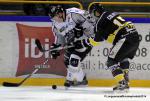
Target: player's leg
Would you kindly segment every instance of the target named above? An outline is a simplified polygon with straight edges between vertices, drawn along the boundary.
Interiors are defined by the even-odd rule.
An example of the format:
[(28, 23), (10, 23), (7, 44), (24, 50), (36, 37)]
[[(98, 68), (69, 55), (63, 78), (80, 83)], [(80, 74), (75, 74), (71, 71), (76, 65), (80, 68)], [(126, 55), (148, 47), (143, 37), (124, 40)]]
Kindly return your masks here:
[(85, 74), (82, 69), (83, 68), (79, 67), (79, 64), (81, 60), (81, 56), (80, 58), (77, 54), (71, 54), (69, 61), (69, 64), (67, 70), (67, 75), (66, 79), (69, 81), (73, 81), (74, 85), (78, 85), (80, 83), (78, 82), (82, 82), (85, 75)]
[(79, 67), (80, 62), (85, 58), (87, 53), (89, 52), (85, 51), (87, 52), (78, 52), (74, 50), (72, 50), (67, 52), (66, 51), (65, 58), (65, 63), (67, 68), (67, 72), (66, 81), (65, 83), (70, 83), (70, 85), (74, 86), (83, 85), (87, 85), (88, 83), (87, 78), (86, 80), (86, 76), (81, 67)]
[(128, 37), (118, 41), (116, 45), (115, 45), (111, 51), (112, 52), (114, 53), (108, 57), (114, 58), (117, 62), (118, 61), (120, 65), (120, 69), (121, 69), (124, 75), (122, 82), (121, 79), (118, 83), (118, 86), (115, 87), (115, 89), (120, 89), (120, 86), (122, 86), (122, 88), (127, 89), (129, 88), (128, 82), (129, 82), (128, 72), (130, 71), (128, 71), (129, 67), (129, 61), (125, 60), (128, 58), (132, 59), (134, 56), (139, 45), (138, 36), (134, 37), (135, 36)]
[(121, 60), (122, 62), (126, 57), (127, 59), (128, 52), (129, 54), (129, 49), (127, 48), (131, 48), (126, 44), (126, 40), (125, 38), (120, 40), (119, 40), (113, 48), (111, 49), (109, 57), (107, 62), (107, 66), (110, 68), (114, 78), (118, 84), (112, 89), (115, 90), (124, 90), (129, 88), (128, 82), (125, 80), (124, 72), (122, 68), (125, 68), (121, 66), (124, 66), (121, 64)]
[(124, 60), (120, 62), (120, 67), (122, 70), (124, 74), (124, 77), (125, 79), (128, 83), (129, 85), (129, 68), (130, 62), (129, 64), (128, 58), (125, 58)]
[(120, 67), (120, 64), (114, 59), (109, 57), (107, 61), (107, 65), (111, 71), (114, 78), (117, 83), (117, 85), (113, 88), (114, 92), (116, 90), (125, 90), (127, 88), (128, 84), (125, 80), (123, 71), (122, 70)]
[[(128, 45), (127, 43), (126, 48), (130, 51), (126, 52), (129, 54), (125, 54), (126, 56), (125, 55), (126, 59), (125, 57), (120, 63), (120, 66), (122, 69), (123, 70), (125, 79), (128, 83), (129, 85), (129, 71), (130, 63), (128, 59), (131, 58), (129, 59), (133, 59), (139, 46), (139, 41), (133, 42), (135, 41), (132, 42), (132, 39), (131, 42), (132, 44), (130, 44)], [(138, 38), (137, 37), (137, 39), (138, 39)], [(129, 47), (129, 48), (128, 49), (128, 47)]]

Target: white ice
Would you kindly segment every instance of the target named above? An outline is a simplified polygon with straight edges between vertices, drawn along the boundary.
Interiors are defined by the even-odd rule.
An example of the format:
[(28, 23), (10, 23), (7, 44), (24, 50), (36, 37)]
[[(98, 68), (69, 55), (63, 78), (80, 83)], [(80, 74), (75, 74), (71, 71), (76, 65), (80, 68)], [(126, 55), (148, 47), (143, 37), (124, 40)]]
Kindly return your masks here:
[(133, 88), (131, 87), (130, 91), (127, 93), (115, 93), (113, 92), (111, 87), (86, 87), (74, 88), (70, 88), (67, 90), (63, 87), (58, 86), (56, 90), (52, 90), (51, 86), (30, 86), (10, 87), (2, 87), (1, 85), (0, 90), (0, 101), (150, 101), (150, 88)]

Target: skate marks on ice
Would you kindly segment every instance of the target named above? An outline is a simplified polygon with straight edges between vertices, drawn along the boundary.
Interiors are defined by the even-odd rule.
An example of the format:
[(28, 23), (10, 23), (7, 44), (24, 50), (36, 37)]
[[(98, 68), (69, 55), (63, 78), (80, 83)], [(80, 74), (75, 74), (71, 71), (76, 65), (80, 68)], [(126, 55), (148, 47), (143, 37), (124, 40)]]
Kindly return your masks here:
[[(146, 88), (131, 88), (129, 92), (130, 93), (114, 93), (110, 87), (76, 87), (74, 88), (72, 87), (66, 90), (65, 87), (58, 86), (57, 89), (54, 90), (50, 87), (52, 86), (44, 87), (38, 86), (31, 87), (24, 86), (20, 87), (0, 87), (0, 101), (150, 101), (150, 89)], [(129, 97), (124, 97), (127, 96)]]
[[(59, 92), (67, 93), (71, 93), (75, 94), (74, 93), (81, 94), (85, 93), (83, 94), (94, 94), (92, 95), (97, 94), (106, 94), (104, 93), (108, 94), (112, 94), (113, 93), (112, 88), (108, 88), (98, 87), (87, 87), (89, 86), (83, 87), (85, 86), (77, 87), (71, 87), (65, 88), (67, 87), (63, 87), (57, 86), (59, 87), (55, 90), (51, 89), (55, 92)], [(64, 91), (65, 89), (65, 92)]]

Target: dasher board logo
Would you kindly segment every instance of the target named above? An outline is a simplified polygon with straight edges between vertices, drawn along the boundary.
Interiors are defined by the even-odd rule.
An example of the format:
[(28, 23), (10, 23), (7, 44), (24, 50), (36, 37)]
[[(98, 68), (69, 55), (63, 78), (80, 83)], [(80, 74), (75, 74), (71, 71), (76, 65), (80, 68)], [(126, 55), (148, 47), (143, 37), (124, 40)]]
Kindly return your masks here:
[(29, 74), (33, 72), (35, 70), (33, 69), (39, 68), (40, 65), (41, 67), (40, 66), (41, 69), (36, 73), (41, 74), (54, 74), (62, 76), (65, 76), (66, 74), (66, 68), (63, 62), (63, 54), (61, 54), (61, 56), (56, 59), (49, 59), (49, 61), (47, 64), (43, 65), (43, 64), (46, 59), (46, 58), (50, 57), (50, 55), (48, 51), (43, 53), (44, 52), (40, 52), (35, 43), (35, 39), (39, 39), (41, 43), (45, 49), (49, 49), (51, 45), (55, 40), (54, 35), (53, 35), (51, 27), (40, 27), (25, 25), (17, 23), (16, 25), (17, 27), (19, 39), (19, 56), (18, 65), (17, 69), (16, 76), (19, 76)]

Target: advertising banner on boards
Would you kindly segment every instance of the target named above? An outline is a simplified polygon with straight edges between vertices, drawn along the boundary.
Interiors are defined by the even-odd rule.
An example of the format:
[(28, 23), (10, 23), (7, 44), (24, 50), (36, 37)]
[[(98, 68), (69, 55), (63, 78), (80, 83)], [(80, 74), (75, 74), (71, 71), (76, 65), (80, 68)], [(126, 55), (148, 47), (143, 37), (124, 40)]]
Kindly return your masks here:
[[(3, 47), (0, 51), (0, 77), (16, 77), (25, 75), (30, 73), (44, 62), (46, 58), (48, 58), (50, 54), (47, 52), (43, 53), (39, 51), (34, 43), (36, 38), (38, 38), (41, 42), (44, 48), (49, 49), (51, 44), (53, 43), (55, 39), (51, 27), (51, 21), (46, 17), (32, 17), (32, 21), (30, 17), (17, 17), (12, 20), (7, 20), (10, 18), (4, 19), (0, 18), (0, 26), (2, 26), (0, 32), (0, 46)], [(149, 45), (150, 39), (150, 19), (146, 19), (146, 21), (145, 22), (145, 18), (141, 19), (132, 18), (127, 20), (133, 21), (140, 35), (140, 39), (141, 41), (139, 49), (138, 49), (135, 57), (132, 61), (131, 59), (130, 70), (130, 74), (129, 74), (131, 79), (150, 79), (149, 75), (150, 71), (150, 52), (150, 48), (149, 50), (150, 44)], [(92, 50), (85, 59), (80, 65), (84, 70), (89, 78), (100, 79), (111, 79), (112, 75), (110, 71), (106, 66), (105, 64), (111, 45), (111, 44), (107, 42), (102, 42), (101, 46), (95, 47)], [(56, 60), (50, 59), (49, 63), (47, 65), (43, 65), (43, 69), (42, 69), (35, 75), (32, 77), (43, 77), (47, 78), (60, 77), (66, 75), (66, 68), (63, 62), (63, 54)]]

